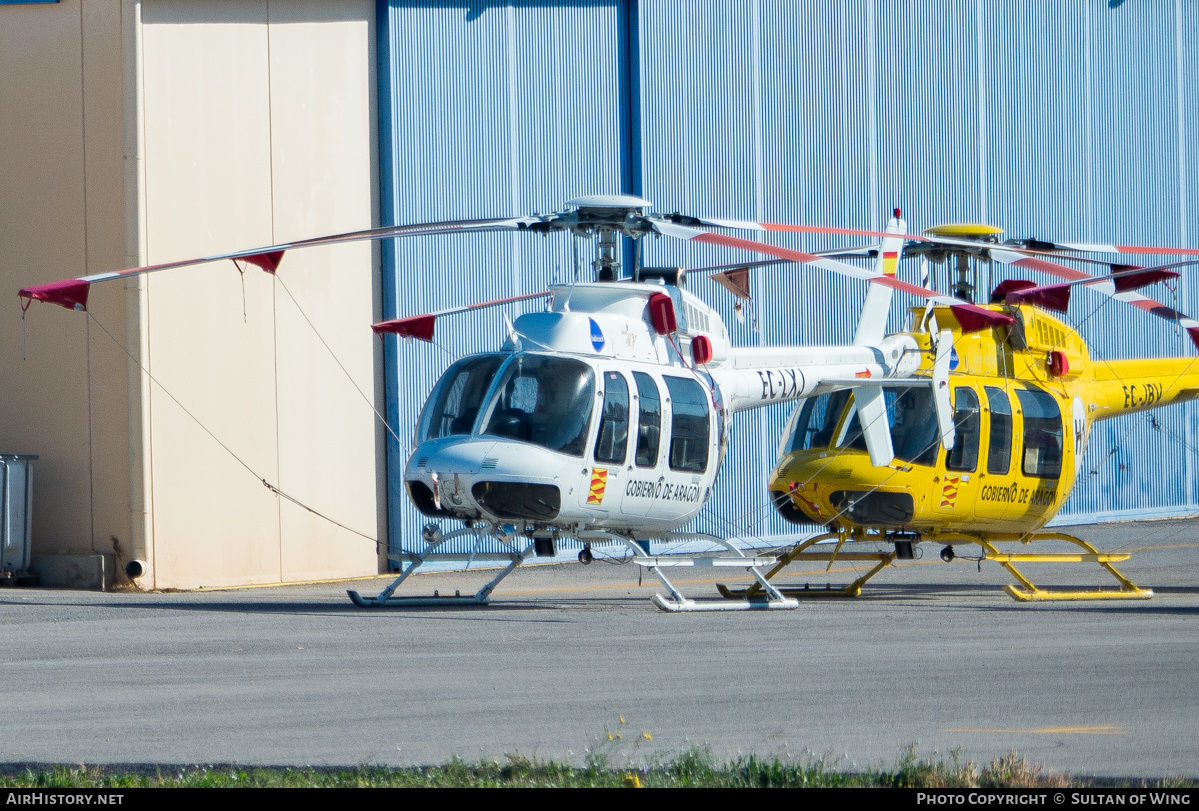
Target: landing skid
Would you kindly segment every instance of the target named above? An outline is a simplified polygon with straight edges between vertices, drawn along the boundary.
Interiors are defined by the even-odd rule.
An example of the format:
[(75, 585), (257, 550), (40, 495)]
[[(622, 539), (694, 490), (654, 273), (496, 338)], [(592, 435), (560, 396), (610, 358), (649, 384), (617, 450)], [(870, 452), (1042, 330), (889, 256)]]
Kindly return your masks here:
[[(364, 608), (395, 607), (401, 608), (461, 606), (465, 607), (487, 605), (490, 601), (490, 595), (499, 582), (523, 563), (533, 545), (532, 541), (522, 547), (517, 544), (515, 536), (501, 535), (490, 524), (480, 524), (475, 526), (440, 535), (432, 541), (424, 552), (389, 554), (389, 559), (406, 566), (392, 583), (375, 597), (365, 597), (353, 590), (348, 590), (347, 594), (355, 605)], [(401, 584), (426, 562), (431, 560), (465, 562), (465, 569), (475, 562), (509, 562), (494, 578), (472, 595), (461, 596), (456, 590), (454, 596), (440, 595), (436, 590), (432, 596), (393, 596)], [(460, 553), (443, 553), (436, 551), (445, 544), (458, 539), (473, 536), (476, 540), (473, 551), (468, 555)], [(479, 549), (488, 538), (510, 551), (499, 553), (479, 553)]]
[[(1086, 551), (1080, 553), (1001, 553), (988, 540), (977, 541), (984, 550), (984, 559), (999, 562), (1019, 582), (1020, 586), (1009, 584), (1003, 588), (1015, 600), (1024, 602), (1131, 599), (1150, 599), (1154, 595), (1152, 590), (1139, 588), (1115, 568), (1111, 563), (1125, 561), (1131, 556), (1127, 553), (1100, 553), (1086, 541), (1061, 533), (1037, 533), (1024, 542), (1054, 540), (1075, 544)], [(1097, 563), (1118, 581), (1120, 588), (1107, 590), (1053, 590), (1040, 588), (1031, 582), (1014, 564), (1038, 562), (1076, 563)]]
[[(786, 553), (777, 557), (773, 565), (765, 574), (757, 575), (759, 582), (752, 584), (746, 589), (731, 589), (723, 584), (717, 584), (718, 591), (726, 600), (757, 600), (763, 597), (764, 584), (768, 584), (773, 577), (795, 562), (816, 561), (827, 562), (829, 569), (834, 561), (860, 561), (875, 562), (875, 566), (865, 574), (846, 586), (840, 588), (812, 589), (808, 587), (773, 587), (779, 594), (788, 598), (835, 598), (856, 597), (861, 594), (862, 585), (892, 563), (896, 557), (896, 552), (840, 552), (841, 546), (846, 540), (846, 536), (832, 533), (825, 533), (801, 542)], [(809, 551), (811, 547), (822, 541), (835, 539), (839, 541), (836, 552), (821, 552)]]
[[(1101, 553), (1087, 542), (1063, 533), (1047, 532), (1024, 536), (1005, 536), (943, 535), (926, 540), (941, 543), (970, 543), (979, 545), (984, 550), (981, 560), (998, 562), (1018, 581), (1018, 585), (1009, 584), (1004, 587), (1005, 592), (1015, 600), (1023, 602), (1134, 599), (1151, 599), (1153, 590), (1138, 587), (1111, 564), (1126, 560), (1131, 556), (1127, 553)], [(763, 599), (763, 585), (788, 566), (797, 561), (828, 561), (830, 569), (833, 562), (872, 561), (877, 563), (868, 572), (844, 587), (820, 589), (789, 587), (775, 587), (776, 592), (788, 598), (857, 597), (866, 582), (895, 561), (896, 552), (841, 552), (841, 547), (848, 539), (847, 534), (825, 533), (804, 541), (777, 558), (775, 565), (746, 589), (731, 589), (721, 583), (717, 585), (718, 592), (728, 600), (751, 601)], [(1016, 567), (1015, 563), (1097, 563), (1116, 579), (1119, 585), (1114, 589), (1074, 590), (1048, 589), (1038, 587)], [(1034, 541), (1055, 541), (1071, 543), (1084, 549), (1082, 553), (1004, 553), (995, 548), (996, 543), (1019, 542), (1026, 544)], [(838, 540), (837, 550), (831, 552), (814, 552), (809, 549), (821, 541)], [(870, 540), (883, 542), (884, 536), (873, 536)]]
[(699, 601), (685, 598), (679, 599), (665, 597), (656, 593), (651, 599), (661, 610), (672, 613), (699, 611), (764, 610), (789, 610), (798, 608), (799, 604), (798, 600), (785, 598), (775, 599), (744, 599), (733, 602)]
[[(651, 600), (662, 610), (669, 612), (751, 610), (788, 610), (798, 608), (798, 600), (785, 595), (772, 585), (758, 569), (776, 563), (775, 557), (748, 557), (730, 541), (712, 536), (673, 533), (664, 537), (668, 540), (702, 540), (724, 547), (731, 555), (713, 557), (649, 556), (635, 557), (633, 562), (654, 574), (668, 590), (669, 596), (655, 594)], [(675, 585), (662, 573), (662, 568), (678, 568), (683, 567), (743, 568), (758, 581), (750, 588), (757, 589), (754, 593), (739, 599), (731, 598), (727, 601), (698, 601), (685, 597)]]
[[(587, 545), (619, 544), (633, 552), (633, 562), (655, 575), (667, 589), (669, 595), (655, 594), (651, 600), (662, 610), (666, 612), (793, 609), (799, 606), (798, 600), (780, 593), (758, 570), (777, 562), (775, 557), (749, 557), (729, 541), (714, 536), (688, 533), (666, 533), (641, 540), (605, 531), (580, 531), (569, 536)], [(499, 532), (492, 524), (481, 524), (433, 537), (424, 553), (394, 553), (388, 557), (404, 567), (398, 577), (377, 596), (364, 596), (353, 590), (346, 592), (353, 603), (362, 608), (396, 607), (401, 608), (463, 606), (480, 606), (490, 604), (490, 595), (500, 582), (526, 560), (535, 545), (531, 540), (525, 545), (518, 545), (516, 535)], [(465, 569), (477, 561), (509, 563), (491, 581), (471, 595), (441, 595), (436, 592), (430, 596), (395, 596), (396, 589), (426, 562), (433, 559), (465, 563)], [(756, 578), (758, 591), (748, 597), (724, 601), (699, 601), (686, 597), (664, 574), (663, 569), (688, 567), (723, 568), (744, 568)], [(722, 547), (732, 554), (713, 556), (647, 556), (645, 544), (646, 540), (660, 540), (668, 542), (706, 542)], [(449, 542), (473, 536), (475, 541), (472, 553), (442, 553), (437, 550)], [(478, 551), (489, 538), (508, 550), (501, 553), (484, 553)]]
[(461, 596), (457, 594), (453, 596), (440, 596), (436, 594), (429, 596), (385, 597), (381, 594), (375, 597), (363, 597), (356, 591), (348, 590), (347, 594), (355, 605), (364, 608), (373, 608), (386, 606), (393, 607), (434, 607), (457, 606), (486, 605), (491, 601), (489, 595), (481, 595), (477, 593), (473, 595)]

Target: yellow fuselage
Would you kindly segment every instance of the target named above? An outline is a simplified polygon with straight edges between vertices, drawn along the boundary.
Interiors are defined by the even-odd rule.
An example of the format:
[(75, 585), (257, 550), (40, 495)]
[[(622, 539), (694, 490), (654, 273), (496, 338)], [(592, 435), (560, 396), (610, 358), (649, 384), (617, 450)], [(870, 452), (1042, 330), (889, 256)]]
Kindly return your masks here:
[[(824, 402), (801, 403), (780, 446), (780, 462), (769, 482), (773, 497), (785, 517), (850, 530), (878, 530), (914, 533), (931, 538), (956, 534), (1023, 535), (1040, 529), (1062, 507), (1077, 479), (1092, 422), (1199, 397), (1199, 358), (1094, 361), (1076, 331), (1035, 306), (991, 306), (1016, 317), (1015, 327), (964, 334), (947, 306), (934, 309), (938, 328), (953, 330), (954, 357), (949, 378), (956, 430), (954, 449), (947, 451), (931, 434), (932, 394), (897, 388), (888, 392), (891, 432), (896, 458), (886, 467), (873, 467), (862, 441), (851, 391), (828, 393)], [(930, 332), (911, 333), (926, 356), (920, 374), (931, 375)]]

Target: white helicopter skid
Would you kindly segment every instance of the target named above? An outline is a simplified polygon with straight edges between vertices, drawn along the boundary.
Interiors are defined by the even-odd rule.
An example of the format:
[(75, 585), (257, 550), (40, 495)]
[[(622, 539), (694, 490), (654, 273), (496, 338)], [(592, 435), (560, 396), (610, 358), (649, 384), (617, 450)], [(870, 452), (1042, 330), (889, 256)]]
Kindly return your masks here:
[[(661, 610), (673, 613), (691, 611), (770, 610), (799, 608), (798, 600), (784, 596), (759, 572), (760, 568), (775, 565), (778, 556), (748, 556), (731, 540), (700, 533), (670, 532), (644, 539), (635, 539), (602, 531), (579, 532), (576, 537), (588, 544), (603, 541), (624, 543), (634, 551), (633, 563), (649, 571), (659, 579), (669, 592), (669, 596), (654, 594), (652, 600)], [(662, 568), (692, 568), (697, 567), (728, 568), (744, 568), (763, 586), (763, 597), (735, 600), (697, 601), (686, 597), (662, 572)], [(648, 556), (648, 540), (660, 540), (667, 543), (690, 544), (701, 542), (723, 547), (730, 554), (697, 556), (681, 554)]]
[[(799, 601), (781, 594), (758, 570), (777, 563), (777, 556), (748, 556), (732, 541), (701, 533), (662, 533), (643, 538), (602, 530), (581, 530), (573, 532), (556, 529), (550, 531), (555, 542), (572, 538), (583, 544), (587, 554), (592, 546), (620, 545), (633, 552), (632, 562), (654, 574), (668, 590), (669, 596), (656, 594), (651, 598), (659, 608), (667, 612), (793, 609), (798, 607)], [(395, 607), (403, 608), (487, 605), (494, 590), (501, 581), (527, 560), (536, 543), (530, 535), (527, 543), (520, 543), (515, 528), (478, 521), (472, 526), (442, 534), (436, 524), (428, 524), (421, 535), (428, 545), (426, 551), (391, 553), (388, 558), (404, 567), (398, 577), (375, 597), (368, 597), (348, 589), (347, 594), (356, 606), (364, 608)], [(434, 595), (394, 596), (400, 585), (428, 561), (444, 561), (456, 564), (454, 568), (468, 569), (476, 562), (508, 562), (506, 566), (474, 594)], [(762, 596), (740, 600), (697, 601), (687, 597), (663, 573), (663, 568), (701, 568), (745, 568), (763, 587)], [(723, 547), (728, 554), (706, 555), (678, 554), (648, 555), (649, 541), (689, 545), (699, 542)], [(436, 551), (446, 544), (467, 537), (476, 538), (470, 553)], [(503, 552), (480, 552), (480, 548), (490, 538), (507, 550)]]
[[(375, 597), (364, 597), (354, 590), (348, 590), (347, 594), (356, 606), (366, 608), (389, 607), (433, 607), (463, 605), (487, 605), (495, 587), (524, 561), (535, 544), (531, 538), (523, 547), (518, 544), (516, 535), (487, 522), (480, 523), (444, 534), (433, 524), (427, 525), (422, 535), (428, 545), (425, 551), (418, 553), (403, 552), (388, 554), (389, 560), (407, 566), (394, 581)], [(476, 562), (509, 562), (491, 580), (472, 595), (441, 595), (435, 590), (432, 596), (423, 595), (395, 597), (394, 593), (403, 582), (425, 563), (434, 559), (460, 564), (465, 560), (464, 570)], [(459, 552), (437, 552), (445, 544), (471, 535), (477, 539), (469, 555)], [(480, 548), (488, 538), (507, 548), (506, 552), (479, 552)]]

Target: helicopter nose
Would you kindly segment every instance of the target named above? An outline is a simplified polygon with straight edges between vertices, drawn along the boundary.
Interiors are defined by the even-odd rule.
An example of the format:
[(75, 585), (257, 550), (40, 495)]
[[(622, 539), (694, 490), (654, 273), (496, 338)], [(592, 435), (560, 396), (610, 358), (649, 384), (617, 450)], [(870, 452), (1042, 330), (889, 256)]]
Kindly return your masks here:
[(474, 474), (487, 467), (496, 465), (497, 461), (490, 452), (497, 443), (491, 440), (482, 441), (465, 438), (459, 440), (427, 442), (418, 447), (410, 459), (406, 473), (410, 476), (435, 472), (440, 475), (451, 474)]
[(409, 463), (405, 478), (407, 488), (418, 508), (427, 515), (486, 515), (495, 519), (544, 521), (553, 520), (561, 511), (562, 497), (555, 473), (563, 465), (559, 454), (522, 443), (464, 440), (449, 443), (439, 442), (433, 447), (420, 447)]
[(473, 505), (467, 501), (470, 482), (489, 460), (488, 453), (496, 443), (492, 441), (480, 441), (467, 437), (453, 437), (428, 441), (421, 444), (410, 457), (405, 471), (404, 482), (410, 498), (421, 513), (430, 517), (479, 517)]

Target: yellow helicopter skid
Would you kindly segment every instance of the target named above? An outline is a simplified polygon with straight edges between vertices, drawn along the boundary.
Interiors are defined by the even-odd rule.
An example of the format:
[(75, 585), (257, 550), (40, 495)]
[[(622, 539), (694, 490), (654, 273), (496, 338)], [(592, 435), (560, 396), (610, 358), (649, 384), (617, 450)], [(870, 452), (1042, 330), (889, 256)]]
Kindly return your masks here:
[(816, 561), (834, 561), (838, 562), (847, 561), (871, 561), (878, 562), (885, 558), (889, 560), (892, 556), (888, 553), (876, 552), (806, 552), (793, 558), (791, 562), (811, 560)]
[(1003, 589), (1014, 599), (1021, 602), (1064, 601), (1100, 600), (1122, 600), (1133, 599), (1146, 600), (1153, 597), (1153, 591), (1149, 589), (1143, 589), (1127, 590), (1121, 589), (1085, 591), (1059, 591), (1039, 589), (1031, 591), (1008, 583)]
[[(1085, 541), (1063, 533), (1046, 532), (1022, 536), (941, 535), (928, 541), (977, 544), (983, 549), (983, 560), (1000, 564), (1018, 581), (1018, 585), (1005, 585), (1005, 591), (1014, 599), (1021, 602), (1134, 599), (1146, 600), (1153, 597), (1153, 590), (1137, 587), (1111, 564), (1128, 560), (1132, 556), (1127, 552), (1101, 553)], [(846, 533), (826, 533), (806, 540), (778, 557), (775, 565), (763, 574), (754, 574), (758, 579), (768, 581), (789, 565), (803, 561), (851, 562), (875, 562), (875, 566), (852, 583), (842, 587), (774, 586), (775, 594), (787, 598), (859, 597), (865, 583), (896, 560), (898, 552), (844, 552), (841, 546), (849, 539)], [(1097, 563), (1119, 582), (1118, 588), (1085, 590), (1052, 590), (1040, 588), (1023, 574), (1015, 565), (1028, 563)], [(1017, 542), (1025, 544), (1035, 541), (1056, 541), (1070, 543), (1081, 549), (1076, 552), (1024, 552), (1010, 553), (997, 551), (995, 544)], [(756, 583), (744, 589), (733, 589), (717, 583), (719, 594), (728, 601), (754, 602), (764, 596), (764, 583)], [(811, 548), (819, 541), (838, 540), (837, 548), (831, 552), (815, 551)]]
[[(1101, 553), (1085, 541), (1062, 533), (1050, 532), (1036, 534), (1020, 540), (1025, 543), (1036, 541), (1055, 541), (1071, 543), (1081, 548), (1082, 552), (1052, 553), (1003, 553), (998, 551), (991, 541), (981, 538), (973, 540), (984, 549), (984, 560), (999, 563), (1018, 581), (1019, 585), (1010, 584), (1003, 587), (1010, 597), (1021, 602), (1067, 601), (1130, 599), (1148, 600), (1154, 596), (1152, 590), (1139, 588), (1111, 564), (1127, 560), (1132, 556), (1128, 553)], [(1040, 588), (1033, 583), (1016, 567), (1016, 563), (1094, 563), (1099, 565), (1119, 582), (1119, 587), (1107, 590), (1052, 590)]]
[(1028, 563), (1036, 562), (1055, 563), (1080, 562), (1101, 563), (1121, 562), (1129, 559), (1132, 555), (1128, 553), (997, 553), (986, 555), (985, 560), (989, 561), (1013, 563), (1021, 562)]

